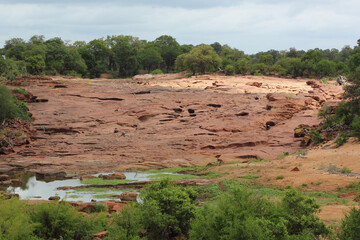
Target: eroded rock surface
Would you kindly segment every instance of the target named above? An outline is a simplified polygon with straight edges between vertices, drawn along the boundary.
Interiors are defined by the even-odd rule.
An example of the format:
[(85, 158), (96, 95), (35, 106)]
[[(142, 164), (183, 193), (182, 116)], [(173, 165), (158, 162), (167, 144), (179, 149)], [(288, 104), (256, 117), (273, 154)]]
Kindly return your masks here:
[[(301, 149), (300, 140), (294, 137), (294, 129), (300, 124), (315, 125), (320, 122), (317, 116), (317, 111), (324, 102), (339, 100), (342, 90), (341, 86), (324, 85), (313, 79), (315, 84), (307, 85), (306, 80), (245, 76), (228, 77), (213, 75), (208, 75), (179, 79), (180, 75), (172, 78), (164, 76), (157, 77), (153, 75), (151, 79), (136, 77), (132, 80), (124, 80), (57, 78), (28, 79), (29, 86), (24, 88), (40, 99), (47, 99), (49, 102), (36, 102), (27, 104), (34, 118), (33, 124), (37, 131), (36, 140), (29, 144), (17, 147), (14, 153), (0, 156), (0, 164), (16, 164), (31, 169), (57, 169), (68, 172), (83, 174), (101, 172), (115, 172), (127, 168), (153, 168), (202, 164), (214, 161), (219, 154), (222, 159), (242, 159), (247, 156), (256, 156), (260, 158), (271, 158), (285, 152), (294, 152)], [(248, 82), (257, 82), (252, 87)], [(57, 87), (60, 83), (64, 87)]]

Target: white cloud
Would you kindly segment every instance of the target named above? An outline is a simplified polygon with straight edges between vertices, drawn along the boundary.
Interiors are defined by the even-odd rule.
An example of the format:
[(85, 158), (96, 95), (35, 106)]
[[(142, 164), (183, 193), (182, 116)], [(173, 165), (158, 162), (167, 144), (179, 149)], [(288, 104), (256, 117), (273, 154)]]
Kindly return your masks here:
[(15, 37), (29, 38), (35, 34), (41, 34), (49, 38), (57, 36), (69, 40), (84, 40), (88, 41), (109, 35), (131, 35), (150, 41), (163, 34), (174, 36), (181, 44), (193, 44), (218, 42), (232, 46), (250, 53), (273, 48), (280, 50), (295, 47), (299, 49), (319, 48), (340, 48), (346, 44), (355, 45), (356, 41), (360, 37), (357, 31), (360, 21), (360, 17), (357, 12), (360, 7), (360, 3), (354, 0), (344, 1), (329, 0), (277, 1), (273, 0), (267, 1), (226, 1), (221, 5), (219, 1), (165, 1), (156, 0), (149, 4), (150, 1), (113, 1), (109, 0), (99, 1), (94, 0), (86, 1), (46, 1), (42, 0), (34, 1), (4, 1), (0, 1), (0, 46), (8, 39)]

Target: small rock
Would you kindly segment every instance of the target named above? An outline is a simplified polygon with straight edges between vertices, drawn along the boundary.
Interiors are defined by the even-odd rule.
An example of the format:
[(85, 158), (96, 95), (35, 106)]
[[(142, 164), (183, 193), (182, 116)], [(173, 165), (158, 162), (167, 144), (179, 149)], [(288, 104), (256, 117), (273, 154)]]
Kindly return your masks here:
[(125, 177), (124, 173), (113, 173), (115, 174), (104, 175), (101, 177), (105, 180), (109, 180), (118, 179), (126, 179), (126, 175)]
[(94, 176), (90, 175), (84, 175), (80, 177), (80, 180), (90, 179), (95, 178)]
[(52, 196), (48, 198), (48, 200), (59, 201), (60, 199), (60, 197), (58, 196)]
[(296, 167), (291, 170), (292, 171), (299, 171), (301, 170), (297, 167)]
[(116, 127), (114, 130), (114, 133), (118, 133), (119, 131)]
[(124, 192), (120, 194), (120, 199), (123, 201), (136, 201), (138, 194), (134, 192)]

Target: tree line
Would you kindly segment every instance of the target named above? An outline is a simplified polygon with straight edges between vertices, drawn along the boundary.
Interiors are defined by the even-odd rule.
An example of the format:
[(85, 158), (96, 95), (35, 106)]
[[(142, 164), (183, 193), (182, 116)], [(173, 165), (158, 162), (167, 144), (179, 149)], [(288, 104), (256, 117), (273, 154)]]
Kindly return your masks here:
[(34, 75), (68, 75), (95, 78), (105, 73), (114, 78), (118, 77), (122, 78), (129, 77), (141, 73), (166, 73), (177, 72), (186, 70), (193, 74), (198, 73), (202, 74), (220, 71), (230, 75), (238, 74), (269, 75), (288, 77), (309, 77), (313, 78), (334, 77), (347, 74), (356, 70), (360, 64), (360, 40), (355, 47), (346, 46), (341, 49), (312, 49), (305, 51), (292, 48), (283, 51), (271, 50), (250, 55), (246, 54), (242, 51), (216, 42), (210, 45), (202, 44), (197, 46), (178, 43), (175, 38), (164, 34), (153, 41), (141, 40), (137, 37), (121, 35), (97, 39), (88, 42), (82, 41), (76, 41), (72, 44), (57, 37), (46, 40), (44, 36), (35, 35), (27, 41), (20, 38), (13, 38), (5, 42), (4, 46), (0, 51), (0, 77), (11, 80), (17, 76), (29, 74)]

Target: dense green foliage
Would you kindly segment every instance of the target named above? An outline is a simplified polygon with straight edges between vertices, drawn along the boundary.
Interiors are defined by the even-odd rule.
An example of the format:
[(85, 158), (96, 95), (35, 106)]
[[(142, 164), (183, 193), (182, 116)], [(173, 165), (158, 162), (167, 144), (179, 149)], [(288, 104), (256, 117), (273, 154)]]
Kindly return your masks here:
[(78, 240), (89, 240), (93, 239), (92, 234), (108, 228), (108, 219), (105, 214), (102, 213), (86, 217), (78, 213), (76, 209), (64, 202), (58, 203), (44, 203), (30, 206), (16, 199), (6, 200), (0, 200), (0, 240), (45, 240), (49, 239)]
[(338, 104), (333, 114), (330, 108), (325, 105), (321, 111), (320, 111), (319, 115), (325, 119), (322, 124), (322, 128), (326, 131), (335, 131), (339, 132), (337, 141), (338, 145), (342, 145), (346, 140), (347, 136), (352, 136), (356, 137), (360, 140), (360, 46), (353, 49), (358, 54), (351, 55), (349, 60), (351, 73), (350, 73), (348, 79), (349, 84), (346, 85), (344, 95), (345, 101)]
[[(110, 235), (114, 237), (117, 235), (116, 239), (122, 240), (129, 239), (135, 239), (142, 235), (147, 237), (145, 238), (151, 240), (168, 239), (172, 239), (177, 236), (186, 237), (190, 229), (190, 220), (194, 217), (195, 211), (195, 204), (196, 194), (194, 190), (175, 185), (167, 180), (164, 180), (159, 183), (155, 183), (148, 186), (141, 192), (142, 203), (139, 203), (126, 207), (121, 215), (115, 218), (116, 225), (111, 228)], [(139, 229), (143, 230), (142, 234), (139, 235)]]
[(1, 124), (5, 121), (11, 119), (19, 119), (27, 121), (31, 120), (28, 113), (28, 109), (26, 103), (20, 101), (16, 99), (16, 97), (12, 95), (10, 90), (5, 86), (4, 85), (0, 85), (0, 124)]
[[(303, 240), (324, 239), (324, 237), (334, 235), (315, 214), (319, 212), (319, 205), (311, 198), (292, 188), (284, 191), (272, 189), (248, 189), (249, 184), (228, 179), (221, 182), (226, 192), (222, 192), (213, 185), (197, 187), (182, 187), (165, 180), (160, 182), (148, 185), (140, 194), (141, 201), (127, 204), (119, 214), (108, 215), (103, 212), (107, 207), (101, 208), (92, 213), (82, 214), (65, 202), (40, 203), (35, 205), (29, 205), (17, 199), (6, 200), (0, 199), (0, 240), (36, 240), (69, 239), (82, 240), (93, 239), (93, 234), (108, 230), (106, 240), (135, 240), (146, 239), (150, 240), (187, 239), (205, 240), (218, 239), (262, 239), (266, 240), (270, 239)], [(360, 210), (354, 207), (343, 220), (339, 230), (334, 234), (340, 239), (359, 239)], [(219, 196), (202, 206), (196, 206), (197, 192), (203, 195), (202, 189)], [(270, 200), (264, 195), (282, 197), (279, 201)], [(351, 187), (357, 187), (358, 183), (354, 183)]]
[(278, 205), (258, 196), (253, 195), (249, 191), (235, 187), (231, 194), (223, 195), (217, 203), (213, 205), (208, 204), (198, 210), (197, 214), (192, 224), (192, 229), (190, 235), (190, 239), (205, 239), (209, 240), (214, 239), (294, 239), (312, 239), (321, 235), (328, 235), (328, 230), (315, 214), (319, 208), (313, 199), (305, 197), (295, 190), (288, 190), (283, 199)]
[(343, 240), (347, 240), (360, 239), (360, 209), (352, 208), (349, 214), (346, 215), (342, 222), (341, 227), (342, 231), (338, 234), (339, 239)]
[(357, 70), (360, 63), (360, 51), (358, 47), (352, 48), (346, 45), (342, 50), (332, 49), (311, 49), (307, 51), (299, 51), (294, 48), (283, 51), (271, 50), (247, 56), (243, 51), (216, 42), (210, 45), (202, 44), (197, 46), (189, 45), (181, 45), (171, 36), (163, 35), (152, 41), (141, 40), (132, 36), (117, 35), (93, 40), (87, 43), (83, 41), (77, 41), (72, 44), (59, 38), (45, 40), (44, 36), (34, 36), (27, 41), (19, 38), (15, 38), (8, 40), (0, 51), (0, 76), (12, 81), (17, 75), (32, 74), (48, 74), (53, 75), (57, 74), (90, 77), (99, 77), (104, 73), (109, 74), (113, 77), (129, 77), (139, 73), (149, 73), (158, 68), (164, 73), (187, 70), (193, 73), (215, 72), (221, 69), (225, 71), (227, 75), (239, 74), (274, 75), (289, 77), (334, 77), (340, 75), (346, 75)]

